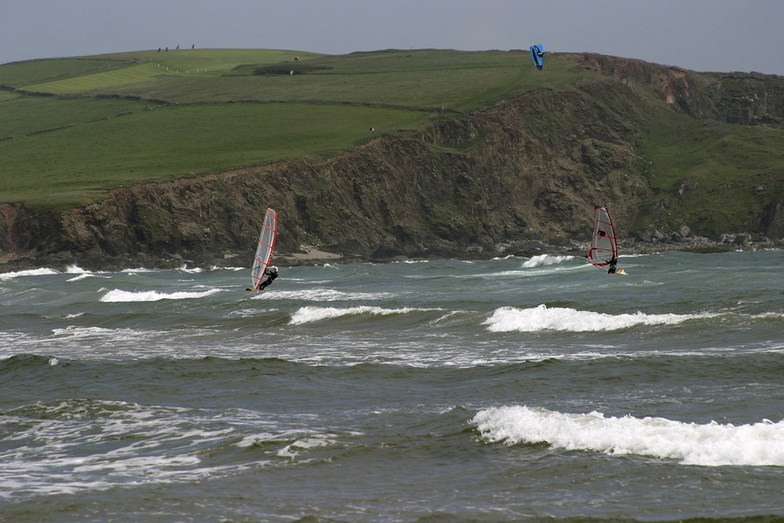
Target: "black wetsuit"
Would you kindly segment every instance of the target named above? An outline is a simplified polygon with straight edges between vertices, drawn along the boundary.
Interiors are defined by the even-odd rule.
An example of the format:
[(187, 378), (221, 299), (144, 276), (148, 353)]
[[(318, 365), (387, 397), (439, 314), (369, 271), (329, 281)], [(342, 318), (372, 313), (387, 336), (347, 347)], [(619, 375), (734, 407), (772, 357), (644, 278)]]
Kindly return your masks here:
[(277, 278), (278, 275), (277, 272), (272, 273), (264, 273), (269, 277), (259, 285), (259, 290), (262, 290), (271, 284), (273, 280)]

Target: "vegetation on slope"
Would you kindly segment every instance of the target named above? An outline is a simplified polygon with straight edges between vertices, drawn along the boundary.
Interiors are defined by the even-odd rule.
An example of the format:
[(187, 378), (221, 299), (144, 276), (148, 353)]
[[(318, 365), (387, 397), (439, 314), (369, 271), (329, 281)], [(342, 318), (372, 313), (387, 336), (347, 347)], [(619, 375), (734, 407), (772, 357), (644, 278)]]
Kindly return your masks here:
[[(606, 151), (573, 140), (591, 135), (591, 129), (606, 129), (596, 118), (612, 118), (617, 140), (609, 136), (607, 144), (637, 141), (637, 169), (647, 177), (649, 189), (626, 231), (659, 227), (671, 231), (688, 224), (695, 233), (712, 234), (724, 230), (758, 230), (762, 215), (784, 198), (784, 132), (781, 125), (784, 100), (782, 83), (758, 76), (695, 74), (640, 62), (588, 55), (548, 55), (545, 71), (537, 71), (529, 62), (527, 51), (390, 50), (334, 56), (281, 50), (185, 50), (140, 51), (88, 57), (29, 61), (0, 65), (0, 202), (22, 201), (28, 209), (60, 211), (101, 199), (109, 189), (145, 180), (166, 180), (295, 158), (323, 158), (355, 147), (382, 134), (405, 136), (447, 119), (458, 119), (537, 89), (550, 93), (581, 93), (594, 103), (593, 109), (553, 104), (557, 96), (531, 97), (524, 127), (547, 144), (582, 149), (582, 164), (569, 169), (603, 170)], [(429, 145), (462, 154), (484, 141), (480, 135), (449, 145), (449, 139)], [(559, 160), (549, 158), (541, 168), (557, 175)]]
[[(468, 53), (436, 50), (359, 53), (336, 57), (289, 51), (215, 50), (171, 50), (115, 54), (79, 59), (42, 60), (0, 65), (0, 84), (7, 86), (0, 100), (0, 152), (4, 159), (0, 172), (0, 194), (3, 201), (23, 201), (28, 208), (61, 210), (99, 199), (105, 190), (132, 182), (212, 172), (301, 156), (323, 156), (351, 148), (378, 134), (420, 128), (448, 111), (474, 110), (545, 83), (524, 63), (525, 55), (518, 52)], [(246, 71), (280, 63), (309, 64), (314, 72), (307, 75), (259, 76)], [(549, 80), (567, 85), (572, 74), (554, 58)]]

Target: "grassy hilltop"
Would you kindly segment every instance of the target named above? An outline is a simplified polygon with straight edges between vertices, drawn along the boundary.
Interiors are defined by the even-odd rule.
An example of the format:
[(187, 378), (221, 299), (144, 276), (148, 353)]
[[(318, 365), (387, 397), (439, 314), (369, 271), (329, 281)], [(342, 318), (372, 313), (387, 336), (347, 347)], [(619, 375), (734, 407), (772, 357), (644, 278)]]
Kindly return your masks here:
[[(21, 202), (28, 211), (65, 211), (105, 198), (108, 190), (143, 181), (163, 181), (289, 160), (320, 161), (384, 136), (424, 140), (426, 147), (452, 161), (469, 160), (494, 165), (483, 151), (492, 132), (484, 130), (463, 141), (451, 136), (430, 137), (440, 129), (479, 126), (474, 119), (494, 109), (500, 123), (506, 101), (515, 100), (516, 121), (501, 128), (492, 155), (518, 157), (519, 149), (504, 149), (505, 136), (514, 136), (527, 155), (509, 171), (513, 185), (516, 168), (536, 174), (554, 185), (531, 198), (551, 215), (582, 186), (590, 187), (609, 172), (641, 176), (646, 187), (608, 192), (616, 200), (597, 202), (624, 205), (624, 231), (675, 230), (686, 224), (697, 234), (763, 231), (784, 209), (784, 78), (759, 75), (701, 74), (635, 61), (585, 54), (547, 54), (544, 72), (534, 69), (526, 50), (471, 52), (447, 50), (388, 50), (335, 56), (284, 50), (170, 49), (21, 62), (0, 65), (0, 202)], [(453, 203), (440, 220), (455, 223), (460, 207)], [(477, 177), (470, 182), (480, 191), (486, 182)], [(598, 195), (584, 191), (583, 200)]]
[[(61, 210), (99, 198), (105, 189), (137, 181), (218, 171), (295, 157), (328, 155), (356, 146), (376, 134), (419, 128), (451, 112), (470, 112), (533, 88), (556, 85), (565, 86), (576, 79), (561, 58), (549, 57), (547, 79), (529, 69), (523, 52), (389, 51), (332, 56), (291, 51), (247, 50), (186, 50), (136, 52), (68, 59), (37, 60), (0, 66), (0, 108), (0, 153), (4, 157), (0, 172), (0, 198), (4, 201), (22, 201), (31, 208)], [(283, 74), (257, 74), (257, 69), (274, 64), (282, 66)]]

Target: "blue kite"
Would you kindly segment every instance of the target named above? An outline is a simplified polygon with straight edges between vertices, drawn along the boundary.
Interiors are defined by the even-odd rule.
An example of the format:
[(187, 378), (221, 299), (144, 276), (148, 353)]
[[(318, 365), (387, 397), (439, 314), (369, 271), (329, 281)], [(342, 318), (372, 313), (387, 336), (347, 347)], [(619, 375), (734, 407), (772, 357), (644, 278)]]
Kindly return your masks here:
[(534, 64), (539, 70), (543, 70), (544, 60), (544, 44), (538, 44), (530, 47), (531, 58), (532, 58)]

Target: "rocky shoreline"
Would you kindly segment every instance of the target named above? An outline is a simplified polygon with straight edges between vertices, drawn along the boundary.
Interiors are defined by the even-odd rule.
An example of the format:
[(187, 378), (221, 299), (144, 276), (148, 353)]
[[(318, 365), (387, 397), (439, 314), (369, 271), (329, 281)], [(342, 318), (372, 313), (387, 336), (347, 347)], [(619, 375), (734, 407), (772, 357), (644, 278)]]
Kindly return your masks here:
[[(327, 251), (310, 246), (303, 246), (296, 252), (278, 252), (273, 260), (277, 265), (283, 267), (318, 265), (329, 263), (343, 264), (372, 262), (379, 263), (407, 260), (425, 260), (448, 259), (477, 260), (508, 256), (531, 257), (544, 254), (582, 256), (587, 252), (588, 243), (565, 240), (553, 242), (529, 240), (516, 243), (496, 245), (494, 249), (486, 249), (477, 245), (462, 249), (447, 249), (440, 245), (431, 255), (419, 255), (365, 256)], [(116, 271), (130, 268), (169, 269), (177, 268), (250, 267), (251, 252), (235, 252), (227, 251), (212, 256), (204, 255), (192, 258), (175, 253), (158, 256), (98, 256), (88, 253), (62, 253), (46, 256), (23, 256), (10, 259), (0, 259), (0, 273), (34, 269), (45, 267), (63, 271), (74, 265), (86, 270), (103, 271)], [(725, 234), (716, 240), (698, 236), (681, 236), (677, 233), (668, 235), (655, 232), (645, 237), (627, 239), (620, 242), (621, 255), (648, 254), (673, 250), (697, 253), (715, 253), (742, 250), (773, 249), (784, 249), (784, 239), (755, 238), (749, 234)]]

